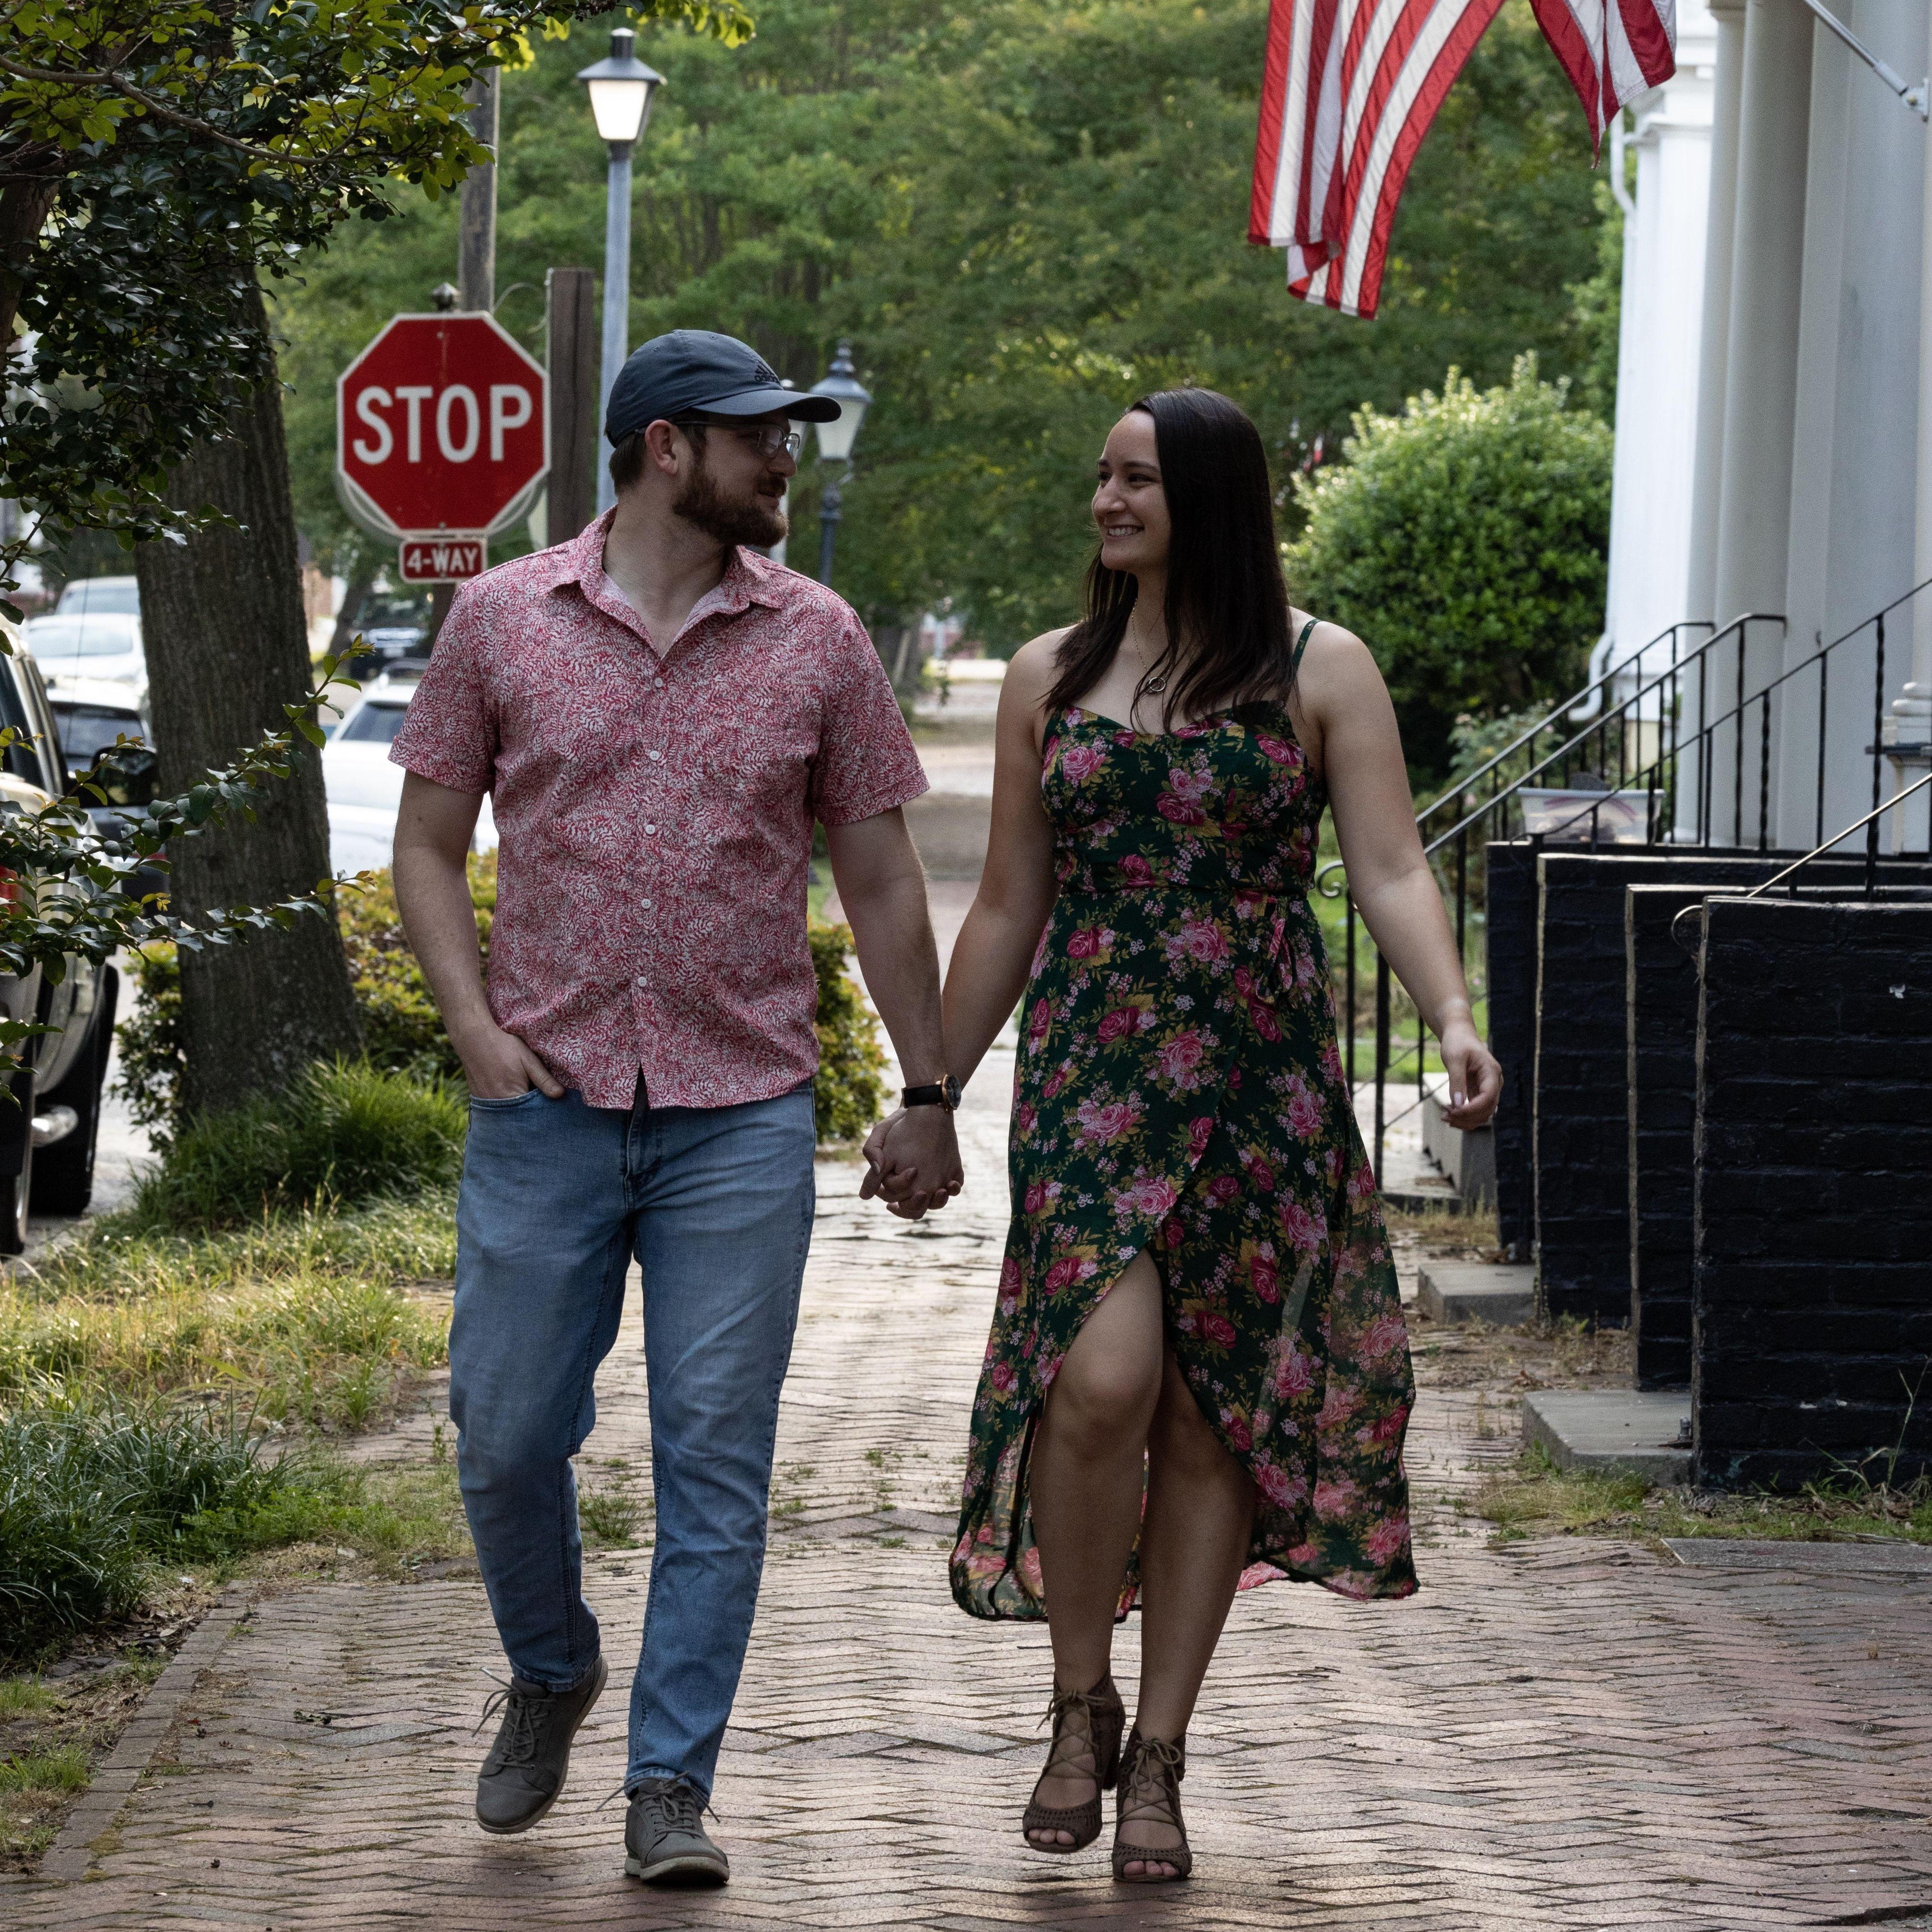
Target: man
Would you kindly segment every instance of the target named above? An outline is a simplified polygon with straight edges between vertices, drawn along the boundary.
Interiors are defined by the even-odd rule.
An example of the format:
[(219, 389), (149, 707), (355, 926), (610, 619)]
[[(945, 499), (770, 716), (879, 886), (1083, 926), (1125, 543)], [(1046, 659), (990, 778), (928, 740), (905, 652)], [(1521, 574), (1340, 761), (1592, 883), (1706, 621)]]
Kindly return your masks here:
[[(492, 1610), (512, 1671), (476, 1803), (484, 1830), (520, 1832), (547, 1813), (563, 1786), (572, 1738), (606, 1682), (596, 1619), (584, 1599), (572, 1456), (592, 1427), (594, 1371), (615, 1340), (632, 1255), (642, 1270), (657, 1525), (647, 1611), (630, 1712), (626, 1870), (649, 1882), (723, 1883), (729, 1864), (701, 1822), (747, 1645), (762, 1564), (777, 1403), (788, 1359), (812, 1214), (815, 986), (806, 941), (806, 888), (814, 817), (825, 825), (833, 874), (869, 986), (914, 1088), (892, 1129), (892, 1166), (916, 1178), (880, 1190), (899, 1213), (942, 1204), (961, 1179), (941, 1051), (938, 964), (921, 871), (899, 808), (927, 786), (880, 664), (856, 616), (836, 595), (754, 554), (785, 533), (781, 506), (800, 443), (790, 419), (827, 420), (836, 404), (791, 390), (742, 342), (682, 330), (647, 343), (623, 367), (607, 412), (617, 506), (572, 542), (494, 569), (459, 591), (392, 756), (406, 769), (394, 872), (404, 921), (464, 1066), (472, 1095), (450, 1354), (460, 1486)], [(490, 792), (502, 845), (487, 994), (464, 867), (482, 794)]]

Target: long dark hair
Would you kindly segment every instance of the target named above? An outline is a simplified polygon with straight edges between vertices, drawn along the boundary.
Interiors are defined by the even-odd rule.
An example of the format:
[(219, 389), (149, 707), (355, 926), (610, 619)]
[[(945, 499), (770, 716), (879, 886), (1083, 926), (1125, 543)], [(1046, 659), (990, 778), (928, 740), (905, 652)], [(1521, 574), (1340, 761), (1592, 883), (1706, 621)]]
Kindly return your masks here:
[[(1260, 697), (1286, 697), (1292, 665), (1288, 604), (1274, 529), (1271, 488), (1263, 442), (1252, 421), (1234, 401), (1210, 389), (1190, 388), (1155, 392), (1131, 405), (1152, 417), (1171, 530), (1164, 610), (1168, 645), (1148, 675), (1171, 674), (1162, 700), (1162, 729), (1178, 715), (1200, 715)], [(1063, 640), (1058, 654), (1058, 676), (1046, 700), (1050, 710), (1076, 703), (1105, 674), (1121, 644), (1136, 598), (1136, 579), (1104, 566), (1096, 551), (1086, 575), (1084, 615)]]

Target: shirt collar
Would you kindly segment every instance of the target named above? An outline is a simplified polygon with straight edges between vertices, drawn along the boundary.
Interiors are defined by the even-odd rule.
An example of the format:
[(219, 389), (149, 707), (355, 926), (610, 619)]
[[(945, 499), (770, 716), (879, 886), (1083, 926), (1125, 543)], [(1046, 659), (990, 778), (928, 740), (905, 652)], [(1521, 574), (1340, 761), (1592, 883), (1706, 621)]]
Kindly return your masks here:
[[(783, 580), (788, 572), (756, 551), (738, 545), (734, 548), (718, 586), (700, 602), (692, 614), (737, 614), (753, 603), (776, 611), (784, 604)], [(606, 583), (602, 561), (604, 543), (616, 512), (614, 508), (599, 516), (574, 539), (556, 548), (548, 588), (554, 590), (574, 584), (589, 602), (596, 602), (598, 587)]]

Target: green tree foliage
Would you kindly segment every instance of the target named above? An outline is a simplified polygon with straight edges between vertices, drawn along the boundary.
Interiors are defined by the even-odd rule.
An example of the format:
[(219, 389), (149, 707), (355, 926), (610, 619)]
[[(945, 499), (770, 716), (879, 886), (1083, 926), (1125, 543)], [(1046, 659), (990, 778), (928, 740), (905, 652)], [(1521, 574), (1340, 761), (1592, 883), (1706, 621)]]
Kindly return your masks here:
[[(224, 296), (260, 271), (275, 277), (349, 215), (388, 216), (392, 179), (412, 183), (433, 199), (452, 188), (483, 153), (461, 118), (466, 92), (480, 71), (526, 58), (531, 33), (561, 34), (602, 0), (471, 0), (459, 10), (435, 0), (330, 0), (320, 6), (212, 0), (5, 0), (0, 5), (0, 344), (9, 361), (0, 446), (0, 494), (27, 500), (56, 526), (118, 529), (131, 543), (191, 523), (161, 497), (164, 476), (196, 443), (225, 435), (236, 390), (254, 388), (270, 370), (267, 345)], [(638, 10), (736, 40), (750, 28), (738, 0), (648, 0)], [(0, 575), (10, 578), (25, 544), (0, 550)], [(16, 317), (32, 333), (16, 344)]]
[[(1552, 375), (1574, 373), (1585, 356), (1567, 291), (1593, 272), (1600, 223), (1580, 114), (1523, 1), (1507, 0), (1424, 143), (1398, 221), (1379, 320), (1367, 325), (1289, 300), (1280, 255), (1244, 242), (1267, 0), (996, 0), (939, 9), (910, 0), (764, 0), (754, 40), (733, 49), (677, 31), (651, 34), (640, 50), (668, 76), (637, 154), (631, 338), (675, 326), (715, 326), (746, 336), (801, 386), (818, 379), (837, 337), (849, 334), (876, 404), (861, 436), (838, 548), (838, 584), (874, 622), (892, 622), (949, 596), (970, 613), (976, 634), (1001, 649), (1066, 617), (1091, 536), (1084, 513), (1092, 457), (1118, 410), (1146, 389), (1191, 380), (1225, 388), (1256, 415), (1284, 484), (1322, 436), (1332, 449), (1359, 405), (1393, 409), (1452, 361), (1481, 383), (1505, 380), (1514, 355), (1533, 349)], [(293, 465), (304, 530), (343, 566), (355, 546), (331, 491), (334, 376), (392, 312), (420, 308), (456, 263), (454, 212), (416, 202), (378, 227), (354, 224), (300, 266), (307, 284), (280, 303)], [(571, 49), (545, 47), (504, 83), (498, 245), (500, 318), (540, 353), (544, 270), (601, 265), (604, 159), (574, 74), (583, 37)], [(809, 460), (793, 493), (798, 550), (815, 556), (816, 475)]]
[(1452, 368), (1440, 394), (1424, 390), (1396, 414), (1359, 411), (1343, 460), (1297, 485), (1306, 526), (1286, 557), (1295, 600), (1358, 633), (1376, 656), (1394, 698), (1412, 774), (1439, 778), (1452, 758), (1451, 733), (1460, 714), (1484, 718), (1558, 697), (1578, 684), (1603, 614), (1611, 476), (1612, 434), (1598, 418), (1569, 406), (1566, 384), (1540, 381), (1534, 357), (1520, 358), (1507, 385), (1483, 392)]

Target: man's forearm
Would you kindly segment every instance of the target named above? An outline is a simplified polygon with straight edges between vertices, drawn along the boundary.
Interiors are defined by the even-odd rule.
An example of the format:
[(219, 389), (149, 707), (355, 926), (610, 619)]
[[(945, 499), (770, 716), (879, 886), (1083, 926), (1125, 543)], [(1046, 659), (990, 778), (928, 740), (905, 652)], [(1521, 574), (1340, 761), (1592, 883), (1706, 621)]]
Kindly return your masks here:
[(941, 1026), (939, 967), (922, 876), (914, 874), (884, 882), (853, 899), (842, 898), (868, 991), (884, 1022), (909, 1085), (936, 1081), (946, 1071)]
[(393, 879), (405, 932), (459, 1054), (466, 1035), (495, 1024), (483, 988), (478, 928), (466, 868), (431, 849), (398, 844), (393, 856)]

